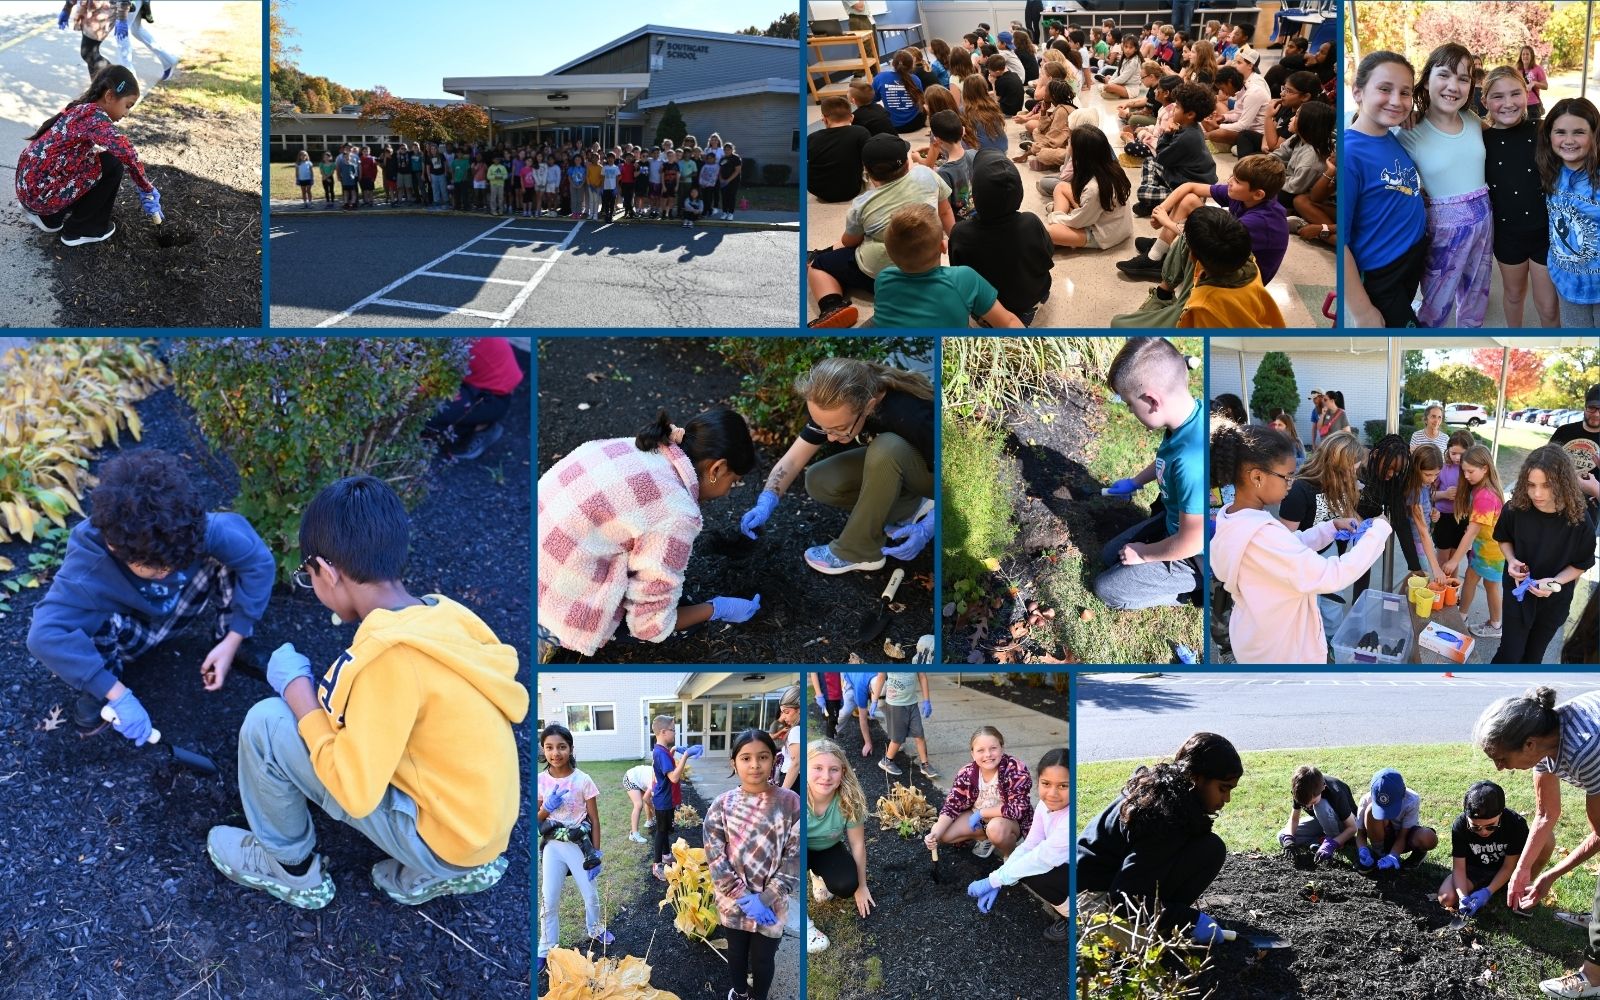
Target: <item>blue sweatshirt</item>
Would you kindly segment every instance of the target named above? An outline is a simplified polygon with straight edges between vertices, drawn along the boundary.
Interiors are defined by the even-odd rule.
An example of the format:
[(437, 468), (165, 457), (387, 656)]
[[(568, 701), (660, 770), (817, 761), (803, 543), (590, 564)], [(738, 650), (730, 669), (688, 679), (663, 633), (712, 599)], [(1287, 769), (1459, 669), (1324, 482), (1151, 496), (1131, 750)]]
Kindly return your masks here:
[[(27, 640), (28, 651), (71, 687), (103, 698), (117, 682), (92, 638), (112, 615), (118, 613), (156, 621), (169, 615), (183, 584), (198, 569), (198, 565), (174, 572), (161, 581), (141, 581), (107, 550), (101, 533), (85, 520), (71, 531), (64, 560), (43, 600), (35, 607)], [(274, 557), (245, 517), (232, 513), (208, 513), (202, 554), (232, 569), (236, 577), (231, 630), (248, 639), (267, 607), (276, 572)]]
[(1550, 249), (1548, 263), (1549, 275), (1560, 297), (1570, 303), (1586, 305), (1600, 303), (1600, 248), (1595, 237), (1600, 230), (1600, 197), (1586, 172), (1563, 166), (1548, 204)]

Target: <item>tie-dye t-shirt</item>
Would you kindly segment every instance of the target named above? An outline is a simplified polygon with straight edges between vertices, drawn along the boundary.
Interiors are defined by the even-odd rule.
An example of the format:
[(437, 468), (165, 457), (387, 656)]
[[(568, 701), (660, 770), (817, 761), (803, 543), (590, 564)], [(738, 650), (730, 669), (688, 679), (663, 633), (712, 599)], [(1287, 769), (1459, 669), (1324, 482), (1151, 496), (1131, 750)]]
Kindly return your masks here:
[(1470, 522), (1479, 525), (1479, 531), (1473, 542), (1473, 552), (1480, 559), (1490, 564), (1500, 564), (1504, 562), (1504, 556), (1498, 542), (1494, 538), (1494, 529), (1503, 508), (1503, 500), (1493, 488), (1484, 487), (1473, 490), (1471, 501)]

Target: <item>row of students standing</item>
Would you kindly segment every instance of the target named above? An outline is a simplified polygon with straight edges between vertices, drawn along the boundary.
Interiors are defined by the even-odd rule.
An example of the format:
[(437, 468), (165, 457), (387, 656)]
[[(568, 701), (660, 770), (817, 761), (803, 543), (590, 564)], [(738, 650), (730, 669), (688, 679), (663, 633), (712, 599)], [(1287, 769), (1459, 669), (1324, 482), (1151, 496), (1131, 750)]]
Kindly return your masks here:
[[(1469, 111), (1473, 57), (1465, 47), (1452, 43), (1435, 48), (1423, 65), (1420, 81), (1404, 56), (1391, 52), (1371, 52), (1359, 65), (1352, 90), (1356, 113), (1344, 136), (1352, 193), (1339, 207), (1348, 240), (1345, 261), (1347, 317), (1360, 326), (1483, 326), (1497, 260), (1505, 291), (1506, 325), (1522, 326), (1525, 300), (1531, 292), (1542, 325), (1592, 329), (1600, 317), (1600, 159), (1595, 140), (1600, 112), (1584, 97), (1558, 100), (1541, 122), (1532, 113), (1529, 83), (1515, 67), (1491, 70), (1483, 87), (1488, 123)], [(1420, 290), (1421, 309), (1412, 310)]]

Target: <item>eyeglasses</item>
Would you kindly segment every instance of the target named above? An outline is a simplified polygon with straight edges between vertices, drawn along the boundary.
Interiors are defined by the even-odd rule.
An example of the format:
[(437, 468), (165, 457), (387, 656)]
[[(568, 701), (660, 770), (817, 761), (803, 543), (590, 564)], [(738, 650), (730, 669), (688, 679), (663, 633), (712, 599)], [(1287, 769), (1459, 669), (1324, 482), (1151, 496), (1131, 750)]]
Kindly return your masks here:
[(844, 430), (825, 427), (821, 429), (829, 436), (836, 436), (848, 439), (855, 437), (859, 432), (866, 415), (866, 411), (864, 408)]
[(1297, 476), (1290, 474), (1282, 474), (1270, 469), (1263, 468), (1259, 470), (1279, 478), (1283, 480), (1286, 484), (1291, 485), (1295, 482)]
[(316, 556), (312, 555), (307, 557), (292, 575), (292, 582), (298, 587), (304, 589), (313, 589), (313, 583), (311, 575), (307, 567), (314, 563)]

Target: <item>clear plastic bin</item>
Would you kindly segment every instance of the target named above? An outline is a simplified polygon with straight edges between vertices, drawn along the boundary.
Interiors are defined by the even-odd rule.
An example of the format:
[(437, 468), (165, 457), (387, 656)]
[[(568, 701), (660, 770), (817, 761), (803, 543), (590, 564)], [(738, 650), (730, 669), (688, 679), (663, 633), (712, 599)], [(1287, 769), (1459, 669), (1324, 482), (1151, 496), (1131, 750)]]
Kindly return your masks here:
[[(1412, 644), (1412, 632), (1409, 607), (1403, 595), (1375, 591), (1369, 589), (1361, 594), (1334, 634), (1332, 641), (1335, 663), (1407, 663)], [(1378, 649), (1361, 648), (1363, 637), (1372, 632), (1377, 633)]]

